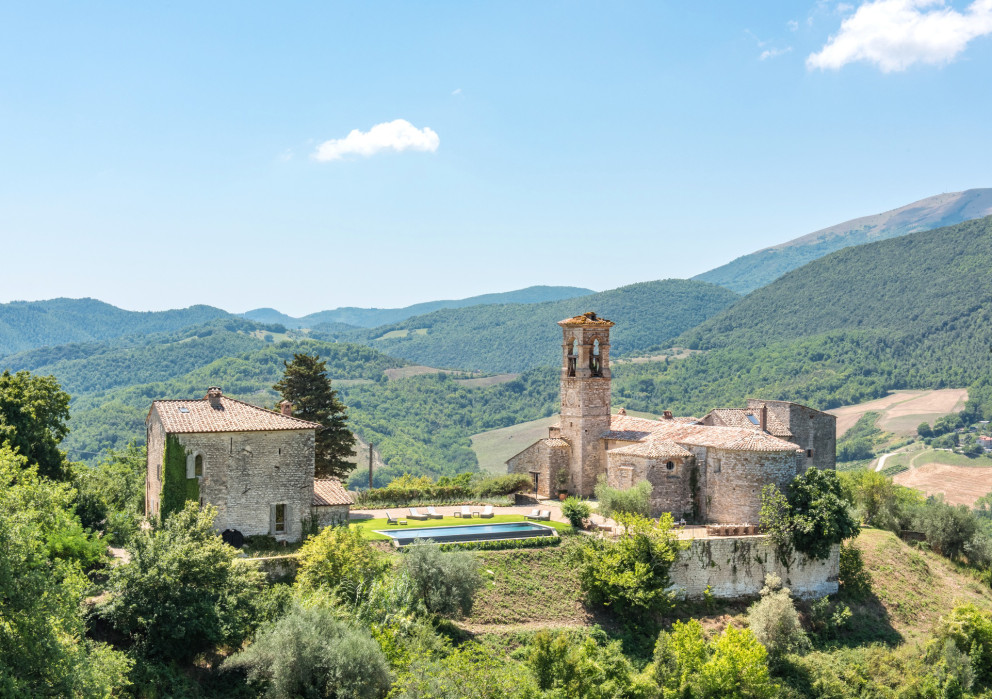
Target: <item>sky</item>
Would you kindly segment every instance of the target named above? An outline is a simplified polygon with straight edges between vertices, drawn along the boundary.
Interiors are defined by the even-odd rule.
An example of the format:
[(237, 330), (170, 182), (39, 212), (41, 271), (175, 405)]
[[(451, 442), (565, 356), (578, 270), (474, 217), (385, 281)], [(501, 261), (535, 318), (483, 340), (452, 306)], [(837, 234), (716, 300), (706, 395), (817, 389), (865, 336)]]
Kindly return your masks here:
[(651, 1), (403, 2), (56, 3), (15, 1), (0, 4), (0, 301), (90, 296), (136, 311), (209, 304), (235, 312), (270, 306), (295, 316), (339, 306), (392, 307), (546, 284), (607, 289), (647, 280), (690, 277), (750, 252), (856, 217), (885, 211), (934, 194), (992, 185), (992, 1), (872, 0), (865, 2), (673, 2)]

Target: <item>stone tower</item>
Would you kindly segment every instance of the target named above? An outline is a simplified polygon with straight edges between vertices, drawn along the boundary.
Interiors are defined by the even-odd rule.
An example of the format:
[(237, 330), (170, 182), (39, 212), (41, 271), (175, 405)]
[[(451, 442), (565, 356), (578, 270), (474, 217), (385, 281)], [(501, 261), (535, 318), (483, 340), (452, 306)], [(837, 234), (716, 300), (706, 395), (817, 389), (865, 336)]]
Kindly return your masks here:
[(604, 446), (601, 437), (611, 427), (609, 340), (609, 332), (614, 323), (597, 317), (595, 313), (589, 312), (557, 323), (563, 328), (561, 384), (561, 436), (570, 443), (569, 492), (584, 497), (592, 496), (598, 476), (606, 470)]

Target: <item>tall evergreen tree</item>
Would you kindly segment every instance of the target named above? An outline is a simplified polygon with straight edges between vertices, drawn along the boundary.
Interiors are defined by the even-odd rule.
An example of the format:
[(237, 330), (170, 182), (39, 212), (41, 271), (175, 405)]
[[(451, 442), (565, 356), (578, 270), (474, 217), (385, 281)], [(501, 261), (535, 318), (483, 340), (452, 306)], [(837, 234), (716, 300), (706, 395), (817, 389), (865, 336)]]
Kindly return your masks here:
[(296, 353), (291, 362), (284, 361), (285, 369), (283, 378), (272, 387), (293, 405), (293, 416), (322, 424), (324, 428), (316, 432), (315, 449), (315, 473), (318, 478), (336, 478), (344, 480), (353, 469), (355, 465), (347, 460), (354, 455), (355, 436), (346, 427), (346, 407), (337, 399), (337, 392), (331, 388), (331, 381), (326, 372), (326, 363), (315, 356)]

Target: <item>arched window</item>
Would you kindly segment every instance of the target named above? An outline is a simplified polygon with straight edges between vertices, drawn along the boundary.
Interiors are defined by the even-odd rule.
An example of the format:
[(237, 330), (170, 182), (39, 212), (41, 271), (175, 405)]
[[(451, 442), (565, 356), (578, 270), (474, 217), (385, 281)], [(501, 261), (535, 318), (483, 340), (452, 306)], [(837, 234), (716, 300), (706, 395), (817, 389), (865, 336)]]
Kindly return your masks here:
[(601, 364), (599, 339), (595, 339), (593, 343), (592, 351), (590, 355), (590, 361), (589, 365), (592, 376), (602, 376), (602, 368)]
[(200, 454), (196, 454), (194, 462), (194, 477), (198, 478), (204, 476), (203, 469), (203, 456)]
[(567, 375), (571, 377), (575, 376), (578, 353), (578, 339), (573, 339), (571, 350), (567, 360), (567, 369), (568, 367)]

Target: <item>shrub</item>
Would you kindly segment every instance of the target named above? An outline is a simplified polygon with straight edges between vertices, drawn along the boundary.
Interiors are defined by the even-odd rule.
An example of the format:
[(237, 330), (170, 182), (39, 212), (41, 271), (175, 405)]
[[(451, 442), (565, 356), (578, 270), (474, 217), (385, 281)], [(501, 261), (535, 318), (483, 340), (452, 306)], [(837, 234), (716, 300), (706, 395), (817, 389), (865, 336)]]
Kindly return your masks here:
[(390, 687), (391, 678), (387, 661), (380, 647), (365, 629), (351, 628), (337, 618), (332, 610), (320, 606), (309, 608), (296, 606), (286, 616), (260, 631), (254, 644), (224, 662), (224, 669), (244, 669), (252, 683), (260, 684), (270, 697), (344, 697), (358, 699), (374, 699), (385, 696)]
[(526, 662), (533, 673), (541, 690), (553, 692), (549, 696), (580, 699), (631, 698), (645, 696), (648, 688), (645, 678), (639, 677), (631, 663), (622, 653), (620, 641), (615, 641), (601, 645), (591, 636), (579, 641), (574, 634), (543, 631), (537, 634), (531, 643)]
[(666, 590), (670, 584), (669, 571), (680, 550), (688, 546), (688, 542), (679, 542), (672, 530), (673, 525), (670, 514), (663, 516), (657, 525), (643, 517), (631, 514), (618, 514), (618, 518), (624, 530), (618, 540), (598, 539), (587, 539), (577, 551), (581, 588), (591, 603), (610, 607), (623, 616), (634, 617), (647, 612), (663, 612), (673, 607), (674, 593)]
[(820, 637), (824, 639), (836, 638), (841, 630), (847, 627), (852, 616), (850, 609), (847, 605), (832, 603), (828, 597), (823, 597), (812, 604), (810, 614), (810, 627)]
[(88, 531), (84, 531), (81, 523), (77, 520), (69, 522), (62, 528), (51, 532), (46, 538), (46, 546), (50, 557), (78, 562), (84, 570), (92, 569), (104, 559), (107, 549), (106, 542), (98, 538)]
[(405, 549), (402, 565), (412, 584), (415, 599), (423, 604), (428, 612), (442, 616), (454, 616), (460, 613), (467, 614), (471, 611), (475, 593), (482, 584), (476, 557), (468, 551), (442, 552), (438, 544), (418, 541)]
[(982, 610), (968, 603), (954, 608), (948, 616), (942, 618), (934, 630), (934, 636), (939, 642), (952, 641), (961, 652), (969, 656), (976, 673), (975, 680), (983, 685), (992, 685), (992, 612)]
[(481, 480), (476, 483), (474, 488), (476, 495), (480, 497), (499, 496), (506, 496), (519, 492), (523, 492), (531, 489), (533, 484), (530, 476), (526, 474), (508, 474), (506, 475), (489, 477)]
[(872, 594), (872, 580), (870, 572), (864, 563), (861, 551), (851, 542), (845, 542), (840, 545), (839, 568), (839, 579), (841, 592), (848, 598), (852, 600), (863, 600)]
[(728, 626), (722, 634), (709, 643), (705, 640), (702, 627), (697, 620), (686, 622), (676, 621), (670, 632), (662, 632), (656, 642), (652, 673), (659, 686), (663, 689), (665, 697), (690, 697), (694, 699), (740, 698), (759, 699), (775, 696), (779, 688), (771, 682), (767, 660), (767, 652), (750, 631)]
[(111, 599), (105, 613), (116, 628), (136, 643), (139, 649), (148, 656), (162, 659), (185, 660), (220, 644), (239, 645), (255, 628), (264, 576), (252, 567), (238, 561), (236, 551), (222, 541), (213, 528), (216, 509), (209, 506), (201, 510), (196, 503), (188, 503), (185, 507), (168, 518), (159, 530), (141, 533), (133, 542), (131, 562), (113, 568), (109, 582)]
[(809, 648), (809, 642), (802, 628), (799, 616), (791, 598), (789, 589), (782, 587), (781, 580), (776, 574), (770, 573), (766, 577), (760, 600), (751, 605), (747, 612), (748, 624), (755, 637), (767, 650), (772, 657), (780, 657), (786, 653), (803, 650)]
[(576, 529), (582, 529), (584, 521), (590, 517), (592, 511), (589, 503), (573, 496), (565, 499), (561, 504), (561, 509), (562, 513), (569, 521), (572, 527)]
[(605, 478), (601, 477), (595, 488), (595, 494), (599, 503), (598, 510), (605, 517), (616, 519), (615, 515), (623, 513), (635, 514), (647, 518), (650, 514), (650, 497), (652, 488), (648, 481), (642, 480), (629, 489), (623, 490), (610, 487)]
[(516, 539), (488, 540), (472, 542), (452, 542), (439, 544), (440, 551), (478, 550), (491, 551), (552, 547), (560, 545), (562, 536), (548, 536)]
[(952, 506), (939, 499), (929, 498), (923, 507), (918, 508), (913, 519), (914, 528), (924, 533), (930, 546), (938, 553), (952, 559), (960, 558), (966, 551), (966, 547), (978, 532), (978, 519), (964, 506)]
[(305, 543), (299, 551), (300, 564), (295, 585), (301, 590), (333, 589), (343, 585), (353, 586), (376, 579), (390, 567), (386, 554), (373, 548), (365, 538), (364, 530), (357, 527), (328, 527)]

